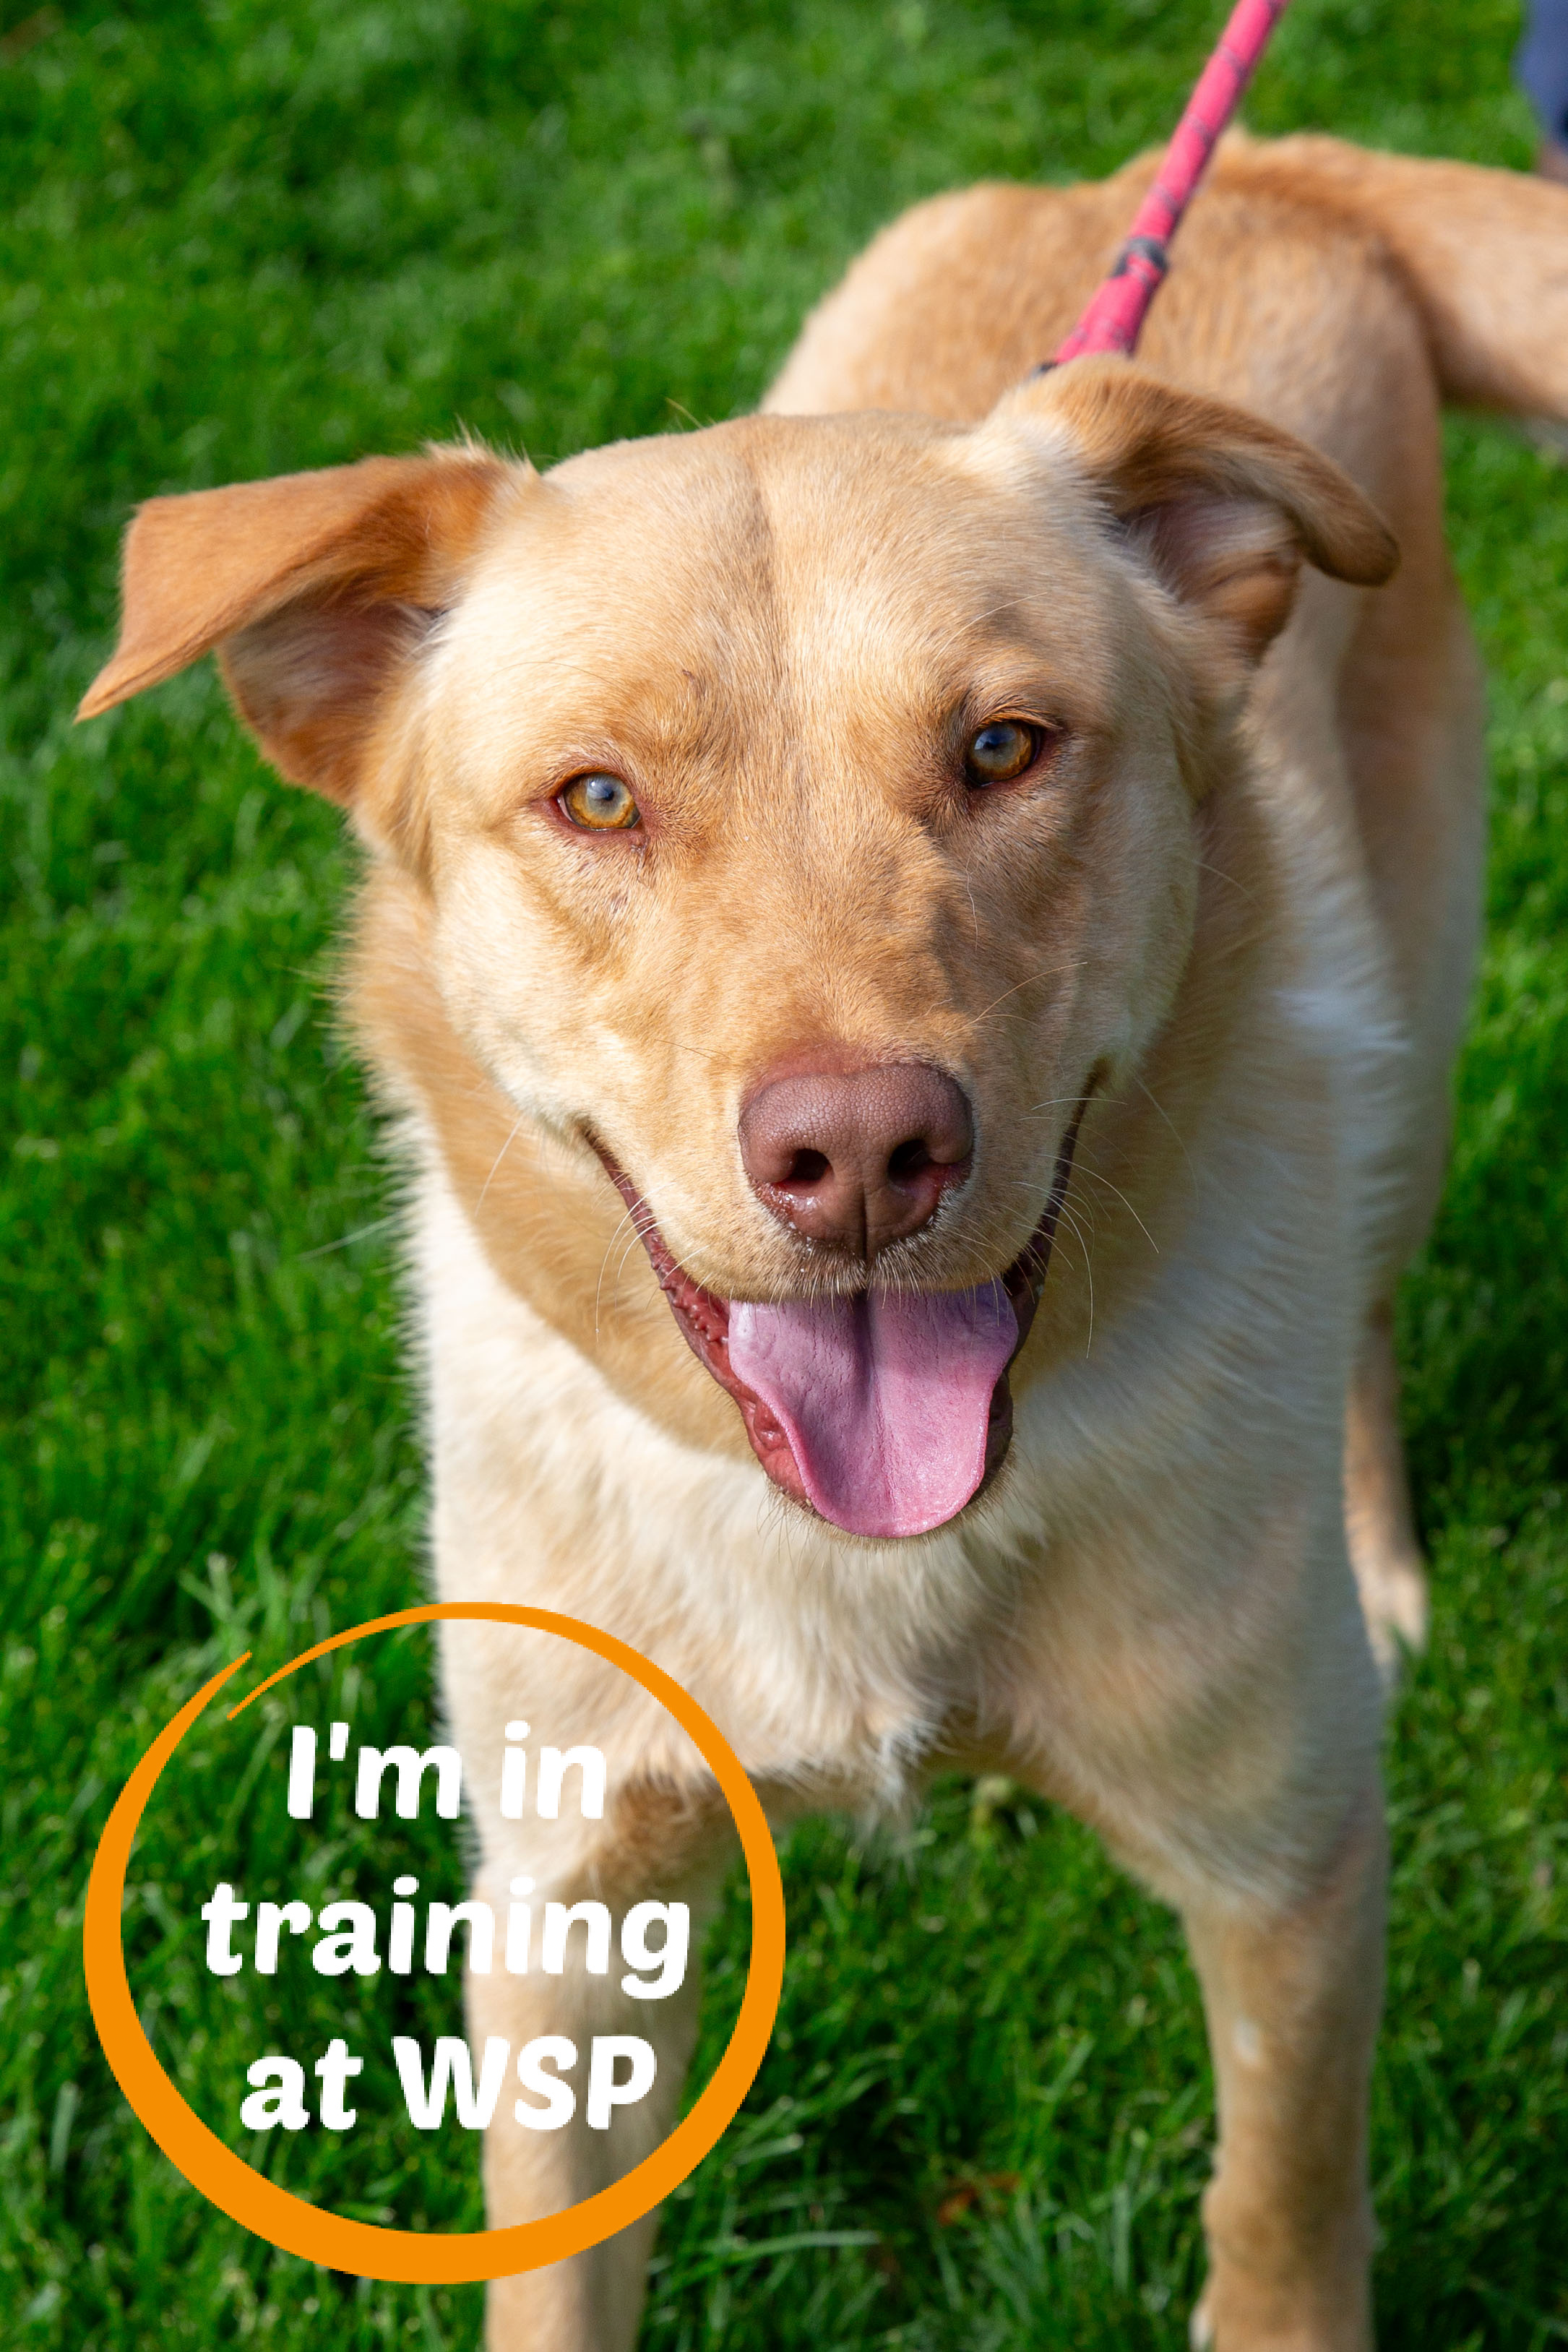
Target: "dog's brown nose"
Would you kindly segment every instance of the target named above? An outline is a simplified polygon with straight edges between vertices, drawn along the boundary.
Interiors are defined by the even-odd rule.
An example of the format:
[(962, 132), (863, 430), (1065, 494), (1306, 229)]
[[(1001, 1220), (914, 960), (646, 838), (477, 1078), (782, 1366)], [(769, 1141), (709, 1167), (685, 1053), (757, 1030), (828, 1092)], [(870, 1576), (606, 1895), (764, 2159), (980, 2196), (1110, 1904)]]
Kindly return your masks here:
[(744, 1169), (760, 1197), (775, 1216), (809, 1237), (833, 1243), (867, 1258), (924, 1225), (934, 1213), (942, 1191), (968, 1175), (974, 1132), (968, 1099), (954, 1081), (930, 1065), (908, 1062), (843, 1074), (810, 1070), (764, 1083), (742, 1108), (738, 1129)]

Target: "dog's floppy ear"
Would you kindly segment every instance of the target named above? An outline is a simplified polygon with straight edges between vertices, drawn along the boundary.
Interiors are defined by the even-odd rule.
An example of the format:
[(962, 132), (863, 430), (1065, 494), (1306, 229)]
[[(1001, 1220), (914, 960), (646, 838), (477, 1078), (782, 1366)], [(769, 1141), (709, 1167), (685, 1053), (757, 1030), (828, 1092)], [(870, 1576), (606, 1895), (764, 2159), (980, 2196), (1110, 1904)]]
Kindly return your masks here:
[(1121, 358), (1081, 358), (1033, 380), (1006, 395), (995, 415), (1059, 435), (1116, 520), (1182, 601), (1221, 625), (1247, 659), (1257, 660), (1289, 617), (1300, 564), (1305, 560), (1331, 577), (1362, 585), (1382, 585), (1399, 562), (1397, 543), (1383, 520), (1342, 468), (1292, 436), (1240, 409), (1173, 387)]
[(353, 797), (375, 709), (394, 669), (450, 599), (498, 493), (520, 470), (478, 448), (460, 447), (416, 457), (367, 459), (354, 465), (154, 499), (138, 510), (124, 542), (121, 631), (115, 653), (81, 701), (77, 718), (87, 719), (172, 676), (216, 646), (235, 706), (282, 775), (344, 803)]

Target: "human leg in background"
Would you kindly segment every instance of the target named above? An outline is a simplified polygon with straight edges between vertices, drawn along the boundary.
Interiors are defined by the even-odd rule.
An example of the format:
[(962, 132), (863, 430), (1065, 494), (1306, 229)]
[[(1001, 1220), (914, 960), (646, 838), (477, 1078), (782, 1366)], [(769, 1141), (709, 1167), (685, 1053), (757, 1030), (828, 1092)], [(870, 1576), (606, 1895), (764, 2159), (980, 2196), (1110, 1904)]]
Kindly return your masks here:
[(1544, 176), (1568, 184), (1568, 0), (1528, 0), (1524, 36), (1515, 59), (1516, 76), (1535, 110), (1543, 131), (1536, 167)]

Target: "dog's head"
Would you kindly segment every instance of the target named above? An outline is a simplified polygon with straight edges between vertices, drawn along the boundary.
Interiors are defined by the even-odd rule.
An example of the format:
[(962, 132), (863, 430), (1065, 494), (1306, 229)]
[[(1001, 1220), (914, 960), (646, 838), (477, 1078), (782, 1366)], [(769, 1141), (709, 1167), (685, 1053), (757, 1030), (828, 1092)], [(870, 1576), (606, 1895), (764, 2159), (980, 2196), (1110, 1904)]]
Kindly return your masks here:
[(1170, 1010), (1191, 946), (1197, 867), (1193, 812), (1224, 768), (1250, 670), (1286, 619), (1302, 561), (1349, 582), (1381, 582), (1395, 561), (1389, 533), (1335, 467), (1269, 426), (1110, 362), (1081, 362), (1018, 390), (974, 430), (900, 416), (762, 417), (586, 454), (547, 475), (469, 447), (152, 502), (129, 535), (121, 645), (81, 706), (89, 717), (217, 647), (237, 707), (282, 774), (348, 803), (370, 844), (424, 890), (446, 1012), (521, 1117), (599, 1158), (631, 1207), (683, 1334), (739, 1405), (754, 1450), (778, 1486), (856, 1535), (909, 1536), (961, 1511), (1006, 1449), (1008, 1367), (1034, 1311), (1083, 1103), (1132, 1071)]

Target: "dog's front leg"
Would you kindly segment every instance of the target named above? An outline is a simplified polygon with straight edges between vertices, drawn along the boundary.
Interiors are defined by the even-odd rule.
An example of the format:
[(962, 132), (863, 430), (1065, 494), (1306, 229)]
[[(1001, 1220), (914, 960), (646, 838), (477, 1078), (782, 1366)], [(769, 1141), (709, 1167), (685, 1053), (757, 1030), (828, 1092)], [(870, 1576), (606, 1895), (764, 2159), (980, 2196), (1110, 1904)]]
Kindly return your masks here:
[[(1159, 1540), (1142, 1521), (1062, 1546), (1000, 1668), (1013, 1706), (1017, 1759), (1035, 1783), (1093, 1820), (1118, 1857), (1182, 1913), (1202, 1986), (1216, 2078), (1219, 2133), (1215, 2175), (1205, 2200), (1211, 2269), (1194, 2326), (1194, 2341), (1221, 2352), (1370, 2352), (1371, 2212), (1367, 2179), (1367, 2095), (1382, 1995), (1386, 1858), (1378, 1756), (1382, 1696), (1342, 1536), (1337, 1480), (1325, 1474), (1306, 1499), (1243, 1519), (1229, 1490), (1226, 1516), (1200, 1520), (1188, 1498), (1189, 1549)], [(1163, 1528), (1181, 1533), (1181, 1513), (1173, 1500)]]
[(1369, 1787), (1311, 1894), (1283, 1909), (1202, 1897), (1183, 1906), (1190, 1944), (1202, 1983), (1217, 2088), (1219, 2138), (1215, 2174), (1204, 2200), (1211, 2273), (1193, 2326), (1194, 2342), (1224, 2352), (1367, 2352), (1372, 2337), (1368, 2281), (1373, 2229), (1366, 2183), (1367, 2092), (1382, 1990), (1385, 1846), (1381, 1790)]
[[(673, 2129), (697, 2029), (700, 1990), (696, 1956), (707, 1907), (700, 1887), (682, 1885), (690, 1916), (690, 1957), (679, 1989), (659, 1999), (634, 1999), (621, 1990), (625, 1962), (614, 1943), (608, 1973), (588, 1975), (581, 1928), (572, 1929), (564, 1969), (549, 1974), (541, 1968), (544, 1902), (607, 1904), (618, 1926), (628, 1907), (651, 1893), (648, 1884), (618, 1885), (600, 1854), (584, 1854), (576, 1870), (542, 1875), (531, 1892), (532, 1947), (527, 1973), (469, 1974), (468, 1988), (470, 2040), (477, 2057), (492, 2036), (510, 2043), (509, 2083), (484, 2138), (484, 2178), (488, 2224), (495, 2229), (563, 2211), (614, 2182), (647, 2156)], [(569, 2260), (494, 2282), (487, 2299), (487, 2352), (628, 2352), (637, 2336), (658, 2210), (596, 2247)], [(636, 2101), (595, 2116), (586, 2095), (597, 2038), (630, 2038), (650, 2046), (657, 2066), (651, 2089)], [(574, 2089), (574, 2113), (559, 2128), (542, 2128), (548, 2110), (539, 2095), (519, 2097), (519, 2054), (547, 2037), (569, 2043), (577, 2057), (563, 2077)], [(500, 1920), (508, 1916), (511, 1877), (482, 1877), (476, 1891)], [(623, 2054), (614, 2068), (622, 2085), (631, 2077), (632, 2062)], [(552, 2074), (567, 2063), (557, 2049), (542, 2061)]]

